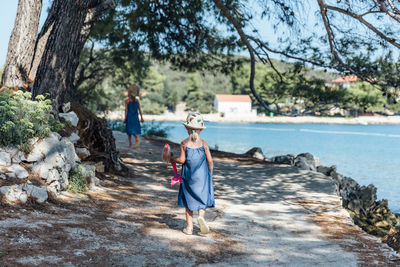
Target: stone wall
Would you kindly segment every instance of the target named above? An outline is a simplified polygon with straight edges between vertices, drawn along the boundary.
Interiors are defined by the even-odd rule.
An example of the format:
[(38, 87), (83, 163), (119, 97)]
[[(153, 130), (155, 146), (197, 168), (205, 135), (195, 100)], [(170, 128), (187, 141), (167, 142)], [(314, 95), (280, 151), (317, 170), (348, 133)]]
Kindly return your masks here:
[[(88, 182), (90, 187), (99, 182), (95, 175), (96, 170), (102, 171), (98, 167), (99, 163), (83, 163), (82, 160), (89, 156), (90, 152), (84, 147), (75, 147), (80, 138), (74, 130), (66, 136), (62, 137), (60, 134), (53, 132), (47, 137), (42, 139), (34, 138), (29, 141), (31, 148), (29, 153), (25, 153), (14, 147), (0, 147), (0, 198), (1, 202), (13, 205), (26, 203), (28, 199), (32, 199), (38, 203), (42, 203), (47, 200), (49, 193), (56, 195), (61, 192), (67, 190), (69, 183), (68, 177), (71, 169), (76, 168), (81, 172)], [(72, 126), (76, 126), (78, 122), (76, 114), (72, 112), (61, 114), (59, 116), (71, 121)]]

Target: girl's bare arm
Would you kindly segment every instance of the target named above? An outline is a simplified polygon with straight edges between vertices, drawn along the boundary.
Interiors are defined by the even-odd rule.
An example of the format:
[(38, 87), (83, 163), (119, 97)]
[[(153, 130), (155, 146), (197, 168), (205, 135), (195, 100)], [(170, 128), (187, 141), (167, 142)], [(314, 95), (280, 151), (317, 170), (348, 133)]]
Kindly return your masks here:
[(128, 97), (125, 101), (125, 117), (124, 122), (126, 122), (127, 118), (128, 109), (129, 99)]
[(138, 110), (141, 118), (141, 122), (145, 122), (144, 121), (141, 108), (140, 103), (139, 97), (138, 99), (137, 97), (138, 106)]
[(185, 146), (183, 142), (182, 142), (180, 146), (180, 153), (179, 157), (172, 156), (171, 159), (172, 162), (175, 162), (179, 164), (184, 164), (186, 160), (185, 150)]
[(207, 142), (204, 141), (205, 152), (207, 161), (208, 162), (209, 168), (211, 172), (212, 175), (213, 171), (213, 160), (208, 146)]

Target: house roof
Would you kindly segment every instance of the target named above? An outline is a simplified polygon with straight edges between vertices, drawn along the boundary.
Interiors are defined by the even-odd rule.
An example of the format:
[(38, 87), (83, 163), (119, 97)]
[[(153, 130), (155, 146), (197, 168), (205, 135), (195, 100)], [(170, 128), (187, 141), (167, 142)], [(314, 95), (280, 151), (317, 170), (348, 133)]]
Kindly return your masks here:
[(219, 102), (251, 102), (251, 99), (249, 95), (234, 95), (220, 94), (216, 94), (216, 96), (215, 96)]
[(352, 76), (347, 76), (341, 77), (332, 81), (332, 82), (337, 83), (353, 82), (357, 82), (358, 81), (358, 77), (354, 75), (350, 75)]

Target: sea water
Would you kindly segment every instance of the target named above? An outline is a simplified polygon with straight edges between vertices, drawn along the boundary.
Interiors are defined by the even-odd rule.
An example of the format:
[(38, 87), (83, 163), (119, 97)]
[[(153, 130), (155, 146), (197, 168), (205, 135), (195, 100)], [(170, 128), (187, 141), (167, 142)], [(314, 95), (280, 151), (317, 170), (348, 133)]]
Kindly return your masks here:
[[(216, 148), (220, 150), (238, 153), (244, 153), (253, 147), (261, 147), (266, 157), (288, 154), (296, 154), (308, 152), (319, 158), (322, 163), (327, 166), (336, 165), (339, 173), (354, 179), (361, 185), (374, 184), (377, 188), (378, 199), (384, 198), (389, 200), (389, 206), (393, 212), (400, 212), (400, 125), (355, 125), (333, 124), (276, 124), (254, 123), (228, 123), (206, 122), (207, 128), (200, 134), (208, 143), (211, 148)], [(168, 127), (168, 138), (173, 141), (178, 142), (187, 137), (187, 132), (180, 122), (163, 122), (161, 127)]]

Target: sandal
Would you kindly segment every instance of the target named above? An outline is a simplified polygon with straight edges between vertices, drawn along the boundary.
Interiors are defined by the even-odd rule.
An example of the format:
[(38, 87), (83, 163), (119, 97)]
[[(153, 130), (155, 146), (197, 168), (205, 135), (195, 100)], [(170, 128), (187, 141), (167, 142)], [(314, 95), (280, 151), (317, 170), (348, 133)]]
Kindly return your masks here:
[(189, 227), (187, 227), (182, 230), (184, 234), (188, 235), (192, 235), (193, 233), (193, 228)]
[(198, 223), (200, 227), (200, 230), (201, 234), (208, 234), (209, 232), (209, 227), (206, 222), (204, 218), (204, 217), (199, 216), (198, 219)]

